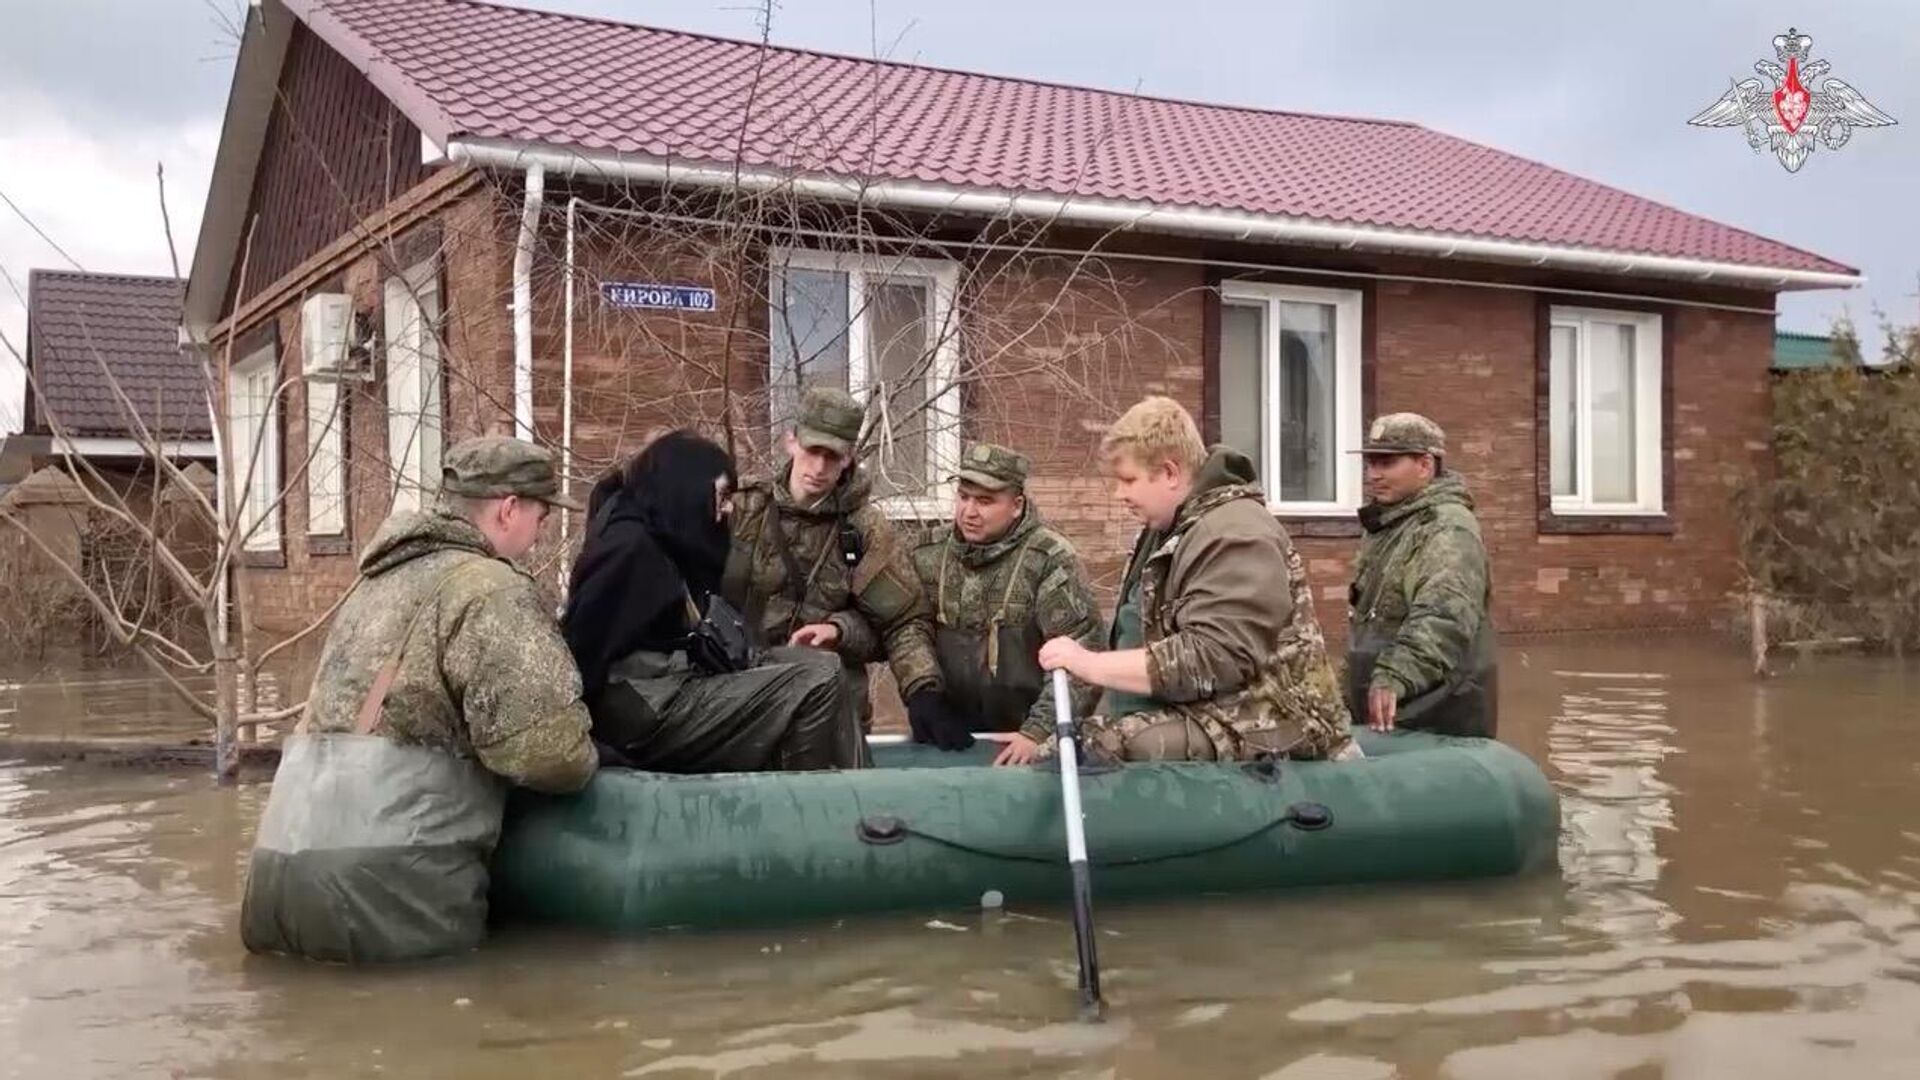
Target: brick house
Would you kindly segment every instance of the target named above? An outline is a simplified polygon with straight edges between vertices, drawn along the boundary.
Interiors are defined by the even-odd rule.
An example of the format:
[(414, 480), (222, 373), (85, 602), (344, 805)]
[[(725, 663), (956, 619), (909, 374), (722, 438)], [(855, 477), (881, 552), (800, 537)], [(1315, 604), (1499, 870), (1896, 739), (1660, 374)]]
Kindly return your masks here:
[(100, 644), (110, 639), (95, 610), (67, 583), (62, 564), (83, 575), (99, 594), (163, 633), (177, 636), (184, 617), (184, 595), (167, 575), (144, 573), (150, 564), (142, 531), (97, 508), (96, 501), (121, 504), (134, 519), (156, 530), (174, 556), (195, 572), (210, 572), (214, 547), (213, 524), (181, 489), (157, 483), (151, 454), (157, 445), (210, 497), (214, 495), (212, 467), (216, 462), (204, 374), (179, 339), (185, 283), (177, 278), (36, 269), (29, 273), (25, 362), (29, 373), (22, 430), (0, 441), (0, 576), (0, 606), (14, 643), (67, 639)]
[(179, 458), (211, 463), (214, 457), (204, 379), (193, 357), (181, 348), (179, 337), (185, 283), (176, 278), (42, 269), (32, 269), (28, 281), (25, 360), (30, 376), (21, 433), (11, 439), (12, 451), (36, 468), (61, 462), (69, 452), (87, 459), (105, 477), (138, 474), (149, 452), (141, 441), (141, 428)]
[[(389, 508), (421, 499), (446, 443), (477, 431), (514, 431), (561, 447), (582, 479), (665, 425), (695, 423), (736, 433), (742, 456), (759, 459), (800, 383), (837, 381), (873, 405), (881, 490), (900, 515), (938, 513), (945, 463), (965, 439), (1011, 441), (1036, 458), (1035, 499), (1112, 585), (1134, 527), (1106, 498), (1091, 457), (1102, 426), (1142, 393), (1165, 392), (1187, 403), (1213, 437), (1254, 453), (1278, 514), (1306, 551), (1330, 632), (1340, 633), (1361, 488), (1353, 448), (1369, 415), (1416, 408), (1446, 426), (1454, 467), (1475, 489), (1495, 570), (1499, 625), (1525, 631), (1701, 625), (1716, 620), (1735, 581), (1728, 491), (1765, 458), (1776, 292), (1857, 284), (1856, 271), (1819, 256), (1416, 125), (1204, 105), (777, 48), (465, 0), (266, 0), (252, 8), (186, 297), (186, 327), (236, 356), (236, 413), (273, 412), (271, 458), (282, 477), (312, 458), (286, 505), (269, 509), (249, 559), (258, 622), (285, 628), (326, 607)], [(342, 327), (320, 358), (302, 355), (324, 310)], [(283, 398), (263, 393), (277, 374), (297, 377)]]

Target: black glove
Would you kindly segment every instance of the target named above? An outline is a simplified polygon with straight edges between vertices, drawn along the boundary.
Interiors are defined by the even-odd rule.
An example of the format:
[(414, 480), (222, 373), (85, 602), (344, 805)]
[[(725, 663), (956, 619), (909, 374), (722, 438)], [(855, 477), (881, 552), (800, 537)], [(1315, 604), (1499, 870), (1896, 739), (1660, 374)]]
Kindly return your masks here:
[(920, 743), (930, 743), (945, 751), (960, 751), (968, 749), (973, 745), (974, 739), (964, 718), (954, 714), (940, 691), (927, 689), (914, 692), (906, 701), (913, 741)]
[(597, 755), (599, 768), (638, 769), (637, 765), (618, 749), (607, 743), (595, 739), (593, 743)]

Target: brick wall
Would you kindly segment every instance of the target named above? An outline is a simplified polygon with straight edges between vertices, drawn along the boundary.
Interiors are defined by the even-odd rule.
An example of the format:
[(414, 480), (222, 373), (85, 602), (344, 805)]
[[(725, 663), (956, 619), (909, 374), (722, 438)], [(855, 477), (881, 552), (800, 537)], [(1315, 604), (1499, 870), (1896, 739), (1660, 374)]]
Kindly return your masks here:
[[(511, 233), (502, 232), (506, 211), (498, 193), (484, 186), (435, 212), (393, 224), (389, 242), (362, 253), (306, 291), (349, 293), (355, 311), (381, 331), (384, 283), (396, 273), (430, 258), (440, 266), (443, 426), (445, 446), (473, 434), (511, 431), (511, 317), (505, 305), (510, 283)], [(349, 531), (343, 537), (310, 536), (305, 480), (294, 484), (283, 505), (281, 551), (247, 568), (248, 607), (254, 624), (271, 635), (296, 630), (327, 609), (355, 579), (357, 556), (390, 512), (393, 469), (389, 461), (384, 358), (376, 355), (370, 380), (343, 383)], [(284, 478), (291, 479), (307, 455), (307, 382), (291, 377), (280, 405)], [(288, 376), (301, 372), (300, 305), (304, 292), (238, 333), (240, 341), (270, 331), (278, 332), (280, 368)]]
[[(1662, 332), (1672, 337), (1670, 535), (1541, 535), (1536, 492), (1536, 392), (1538, 292), (1382, 280), (1372, 286), (1368, 318), (1372, 411), (1422, 410), (1448, 429), (1451, 465), (1473, 486), (1494, 566), (1497, 622), (1506, 631), (1694, 626), (1717, 619), (1734, 578), (1729, 490), (1765, 450), (1770, 321), (1764, 315), (1668, 306)], [(1035, 457), (1034, 497), (1048, 517), (1079, 543), (1103, 592), (1116, 585), (1136, 525), (1107, 496), (1092, 459), (1103, 424), (1145, 393), (1168, 393), (1200, 415), (1204, 402), (1208, 271), (1200, 264), (1023, 256), (1017, 266), (989, 257), (962, 270), (965, 351), (979, 369), (965, 384), (965, 435), (1019, 445)], [(583, 483), (664, 427), (692, 423), (719, 431), (728, 380), (744, 459), (764, 450), (765, 285), (710, 237), (583, 217), (578, 237), (574, 358), (576, 476)], [(507, 307), (518, 193), (480, 190), (436, 215), (445, 261), (448, 439), (511, 426), (511, 322)], [(535, 274), (535, 428), (542, 441), (557, 442), (561, 431), (562, 273), (561, 199), (551, 194)], [(255, 573), (261, 622), (286, 626), (325, 606), (351, 576), (351, 556), (312, 553), (303, 538), (304, 492), (289, 502), (286, 570)], [(385, 470), (381, 383), (356, 386), (350, 416), (355, 481), (353, 550), (370, 538), (385, 510), (384, 495), (358, 494)], [(605, 308), (595, 290), (600, 279), (713, 285), (720, 291), (716, 313), (638, 312)], [(1353, 538), (1300, 537), (1328, 633), (1341, 638)], [(379, 257), (369, 255), (343, 273), (357, 306), (378, 312)], [(284, 413), (289, 448), (304, 446), (302, 392), (296, 385)], [(297, 304), (279, 311), (284, 356), (297, 364)], [(1145, 241), (1158, 254), (1195, 254), (1172, 240)]]

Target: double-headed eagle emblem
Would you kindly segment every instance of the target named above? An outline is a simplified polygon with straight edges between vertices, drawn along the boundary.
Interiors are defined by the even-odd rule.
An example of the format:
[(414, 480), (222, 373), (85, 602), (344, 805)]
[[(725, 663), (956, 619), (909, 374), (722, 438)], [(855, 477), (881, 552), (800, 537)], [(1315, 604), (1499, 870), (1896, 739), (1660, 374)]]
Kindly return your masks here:
[(1831, 67), (1827, 60), (1808, 61), (1813, 39), (1791, 27), (1772, 41), (1779, 63), (1762, 59), (1754, 64), (1755, 71), (1773, 82), (1771, 88), (1758, 77), (1738, 81), (1716, 102), (1687, 122), (1702, 127), (1742, 127), (1754, 152), (1771, 149), (1786, 170), (1796, 172), (1819, 144), (1836, 151), (1849, 142), (1854, 128), (1890, 126), (1897, 121), (1873, 105), (1848, 83), (1827, 74)]

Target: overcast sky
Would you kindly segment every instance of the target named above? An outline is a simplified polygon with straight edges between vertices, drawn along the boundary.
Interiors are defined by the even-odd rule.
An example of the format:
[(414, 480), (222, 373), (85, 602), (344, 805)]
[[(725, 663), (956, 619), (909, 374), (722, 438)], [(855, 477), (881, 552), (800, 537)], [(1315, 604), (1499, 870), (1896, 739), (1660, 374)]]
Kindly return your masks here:
[[(1865, 270), (1866, 289), (1784, 295), (1781, 327), (1818, 331), (1845, 309), (1864, 322), (1875, 304), (1911, 322), (1920, 319), (1920, 6), (1909, 0), (1650, 2), (1562, 5), (1504, 0), (1436, 5), (1383, 2), (1051, 0), (780, 0), (772, 22), (777, 43), (895, 59), (1213, 102), (1413, 120), (1816, 251)], [(154, 186), (155, 163), (164, 162), (182, 267), (190, 260), (235, 51), (227, 29), (239, 0), (0, 0), (0, 190), (66, 252), (64, 256), (0, 202), (0, 264), (24, 292), (28, 268), (68, 266), (133, 273), (171, 272)], [(1819, 149), (1797, 175), (1750, 151), (1737, 131), (1690, 128), (1684, 123), (1771, 52), (1770, 39), (1791, 24), (1812, 36), (1816, 56), (1901, 124), (1858, 132), (1839, 153)], [(532, 0), (532, 5), (737, 37), (755, 36), (755, 16), (746, 0)], [(0, 281), (0, 332), (20, 348), (25, 314), (12, 288)], [(19, 372), (0, 348), (0, 412), (17, 409)]]

